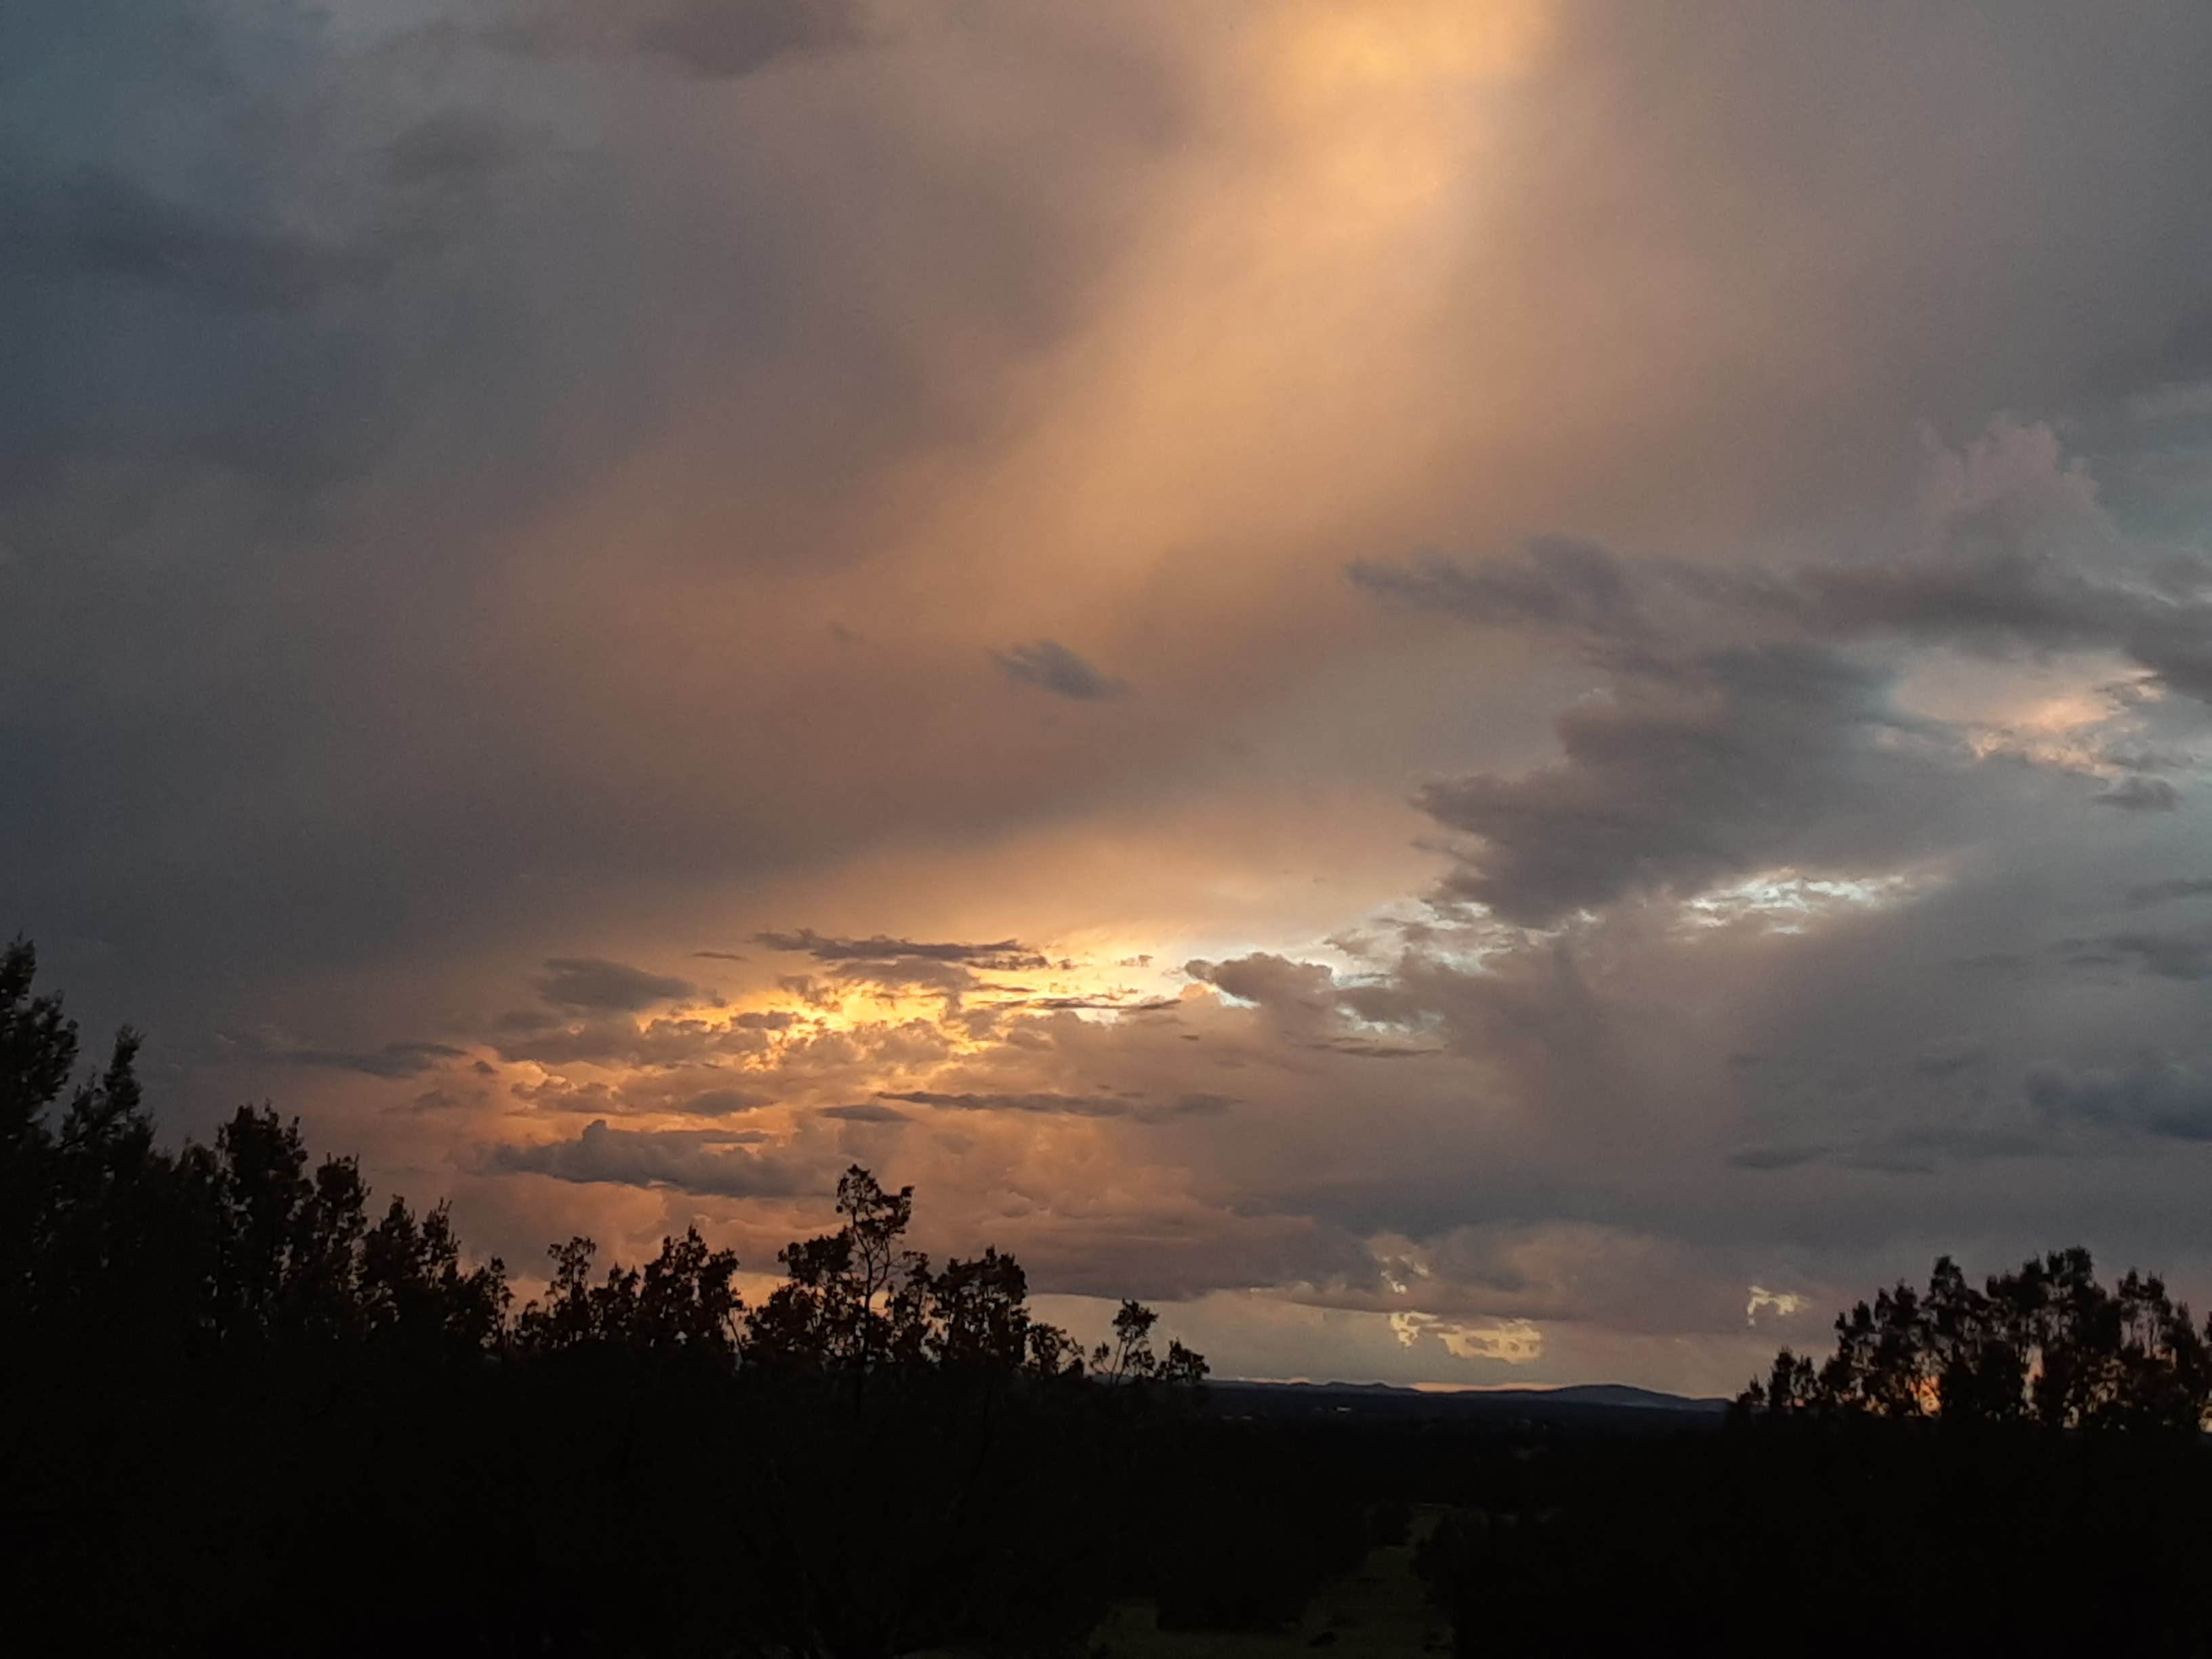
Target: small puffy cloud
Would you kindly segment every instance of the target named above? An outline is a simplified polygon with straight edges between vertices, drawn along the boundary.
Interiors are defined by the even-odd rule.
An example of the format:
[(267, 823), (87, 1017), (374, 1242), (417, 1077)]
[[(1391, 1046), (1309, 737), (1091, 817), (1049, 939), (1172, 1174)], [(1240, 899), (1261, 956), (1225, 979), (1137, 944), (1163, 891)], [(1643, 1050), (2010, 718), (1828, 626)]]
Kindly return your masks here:
[(1778, 1317), (1787, 1319), (1804, 1310), (1808, 1304), (1808, 1298), (1797, 1292), (1771, 1291), (1761, 1285), (1754, 1284), (1748, 1287), (1745, 1314), (1746, 1326), (1755, 1326), (1762, 1311), (1770, 1312)]
[(1127, 695), (1132, 688), (1124, 681), (1106, 675), (1069, 648), (1050, 639), (989, 653), (992, 660), (1008, 678), (1074, 701), (1100, 701)]

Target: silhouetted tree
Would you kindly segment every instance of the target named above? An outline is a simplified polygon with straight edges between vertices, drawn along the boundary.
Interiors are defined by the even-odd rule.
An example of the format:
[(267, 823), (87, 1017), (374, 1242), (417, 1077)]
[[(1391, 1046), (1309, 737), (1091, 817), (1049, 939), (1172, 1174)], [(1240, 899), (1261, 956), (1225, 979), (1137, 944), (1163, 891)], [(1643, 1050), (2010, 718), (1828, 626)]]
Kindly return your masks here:
[(732, 1283), (739, 1264), (734, 1251), (711, 1251), (693, 1226), (681, 1238), (664, 1237), (660, 1253), (641, 1270), (611, 1265), (602, 1283), (592, 1285), (589, 1272), (597, 1245), (580, 1236), (550, 1249), (556, 1267), (545, 1302), (526, 1305), (517, 1322), (516, 1341), (524, 1352), (543, 1354), (592, 1346), (634, 1353), (684, 1354), (726, 1367), (734, 1360), (743, 1303)]
[(927, 1343), (930, 1357), (945, 1365), (1008, 1374), (1022, 1368), (1030, 1353), (1033, 1328), (1027, 1305), (1027, 1277), (1015, 1259), (988, 1247), (982, 1256), (968, 1261), (952, 1258), (929, 1285), (929, 1312), (934, 1326)]
[(1150, 1334), (1158, 1318), (1156, 1312), (1133, 1300), (1124, 1300), (1113, 1321), (1111, 1339), (1095, 1346), (1091, 1357), (1091, 1374), (1107, 1384), (1156, 1382), (1173, 1386), (1193, 1386), (1201, 1382), (1208, 1370), (1202, 1357), (1174, 1340), (1165, 1358), (1153, 1353)]
[(1784, 1348), (1767, 1379), (1753, 1382), (1738, 1401), (1744, 1411), (1780, 1414), (1820, 1413), (1899, 1419), (1936, 1416), (1953, 1424), (2033, 1422), (2051, 1429), (2146, 1428), (2195, 1432), (2212, 1407), (2212, 1343), (2158, 1279), (2130, 1272), (2109, 1291), (2097, 1281), (2088, 1251), (2076, 1248), (2052, 1252), (1973, 1289), (1950, 1257), (1936, 1261), (1924, 1296), (1903, 1283), (1838, 1316), (1836, 1352), (1814, 1374), (1808, 1361)]
[(75, 1023), (66, 1018), (58, 996), (33, 994), (37, 957), (29, 942), (18, 938), (0, 952), (0, 1323), (20, 1334), (32, 1316), (41, 1231), (52, 1223), (48, 1189), (52, 1138), (44, 1115), (68, 1083), (76, 1064), (79, 1043)]

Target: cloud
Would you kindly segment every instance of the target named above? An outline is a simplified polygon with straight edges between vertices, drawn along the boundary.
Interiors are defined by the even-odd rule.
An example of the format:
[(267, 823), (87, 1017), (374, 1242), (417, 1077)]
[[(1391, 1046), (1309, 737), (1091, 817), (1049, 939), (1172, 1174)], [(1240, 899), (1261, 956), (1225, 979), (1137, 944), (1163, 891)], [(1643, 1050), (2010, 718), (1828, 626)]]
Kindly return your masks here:
[(884, 1092), (881, 1098), (951, 1111), (969, 1113), (1006, 1113), (1101, 1119), (1126, 1119), (1151, 1122), (1176, 1118), (1221, 1114), (1237, 1103), (1234, 1097), (1208, 1092), (1185, 1093), (1162, 1105), (1117, 1096), (1079, 1095), (1057, 1092), (1000, 1093), (913, 1091)]
[(1220, 963), (1193, 959), (1184, 969), (1193, 980), (1212, 985), (1231, 996), (1266, 1007), (1279, 1014), (1306, 1015), (1324, 1014), (1334, 1009), (1339, 1000), (1334, 976), (1326, 966), (1294, 961), (1273, 953), (1259, 952)]
[(1405, 563), (1357, 560), (1347, 569), (1352, 583), (1378, 598), (1416, 610), (1436, 611), (1483, 626), (1506, 627), (1524, 623), (1607, 637), (1621, 637), (1643, 633), (1646, 626), (1635, 587), (1615, 555), (1595, 544), (1555, 537), (1538, 537), (1527, 545), (1520, 560), (1470, 567), (1431, 551)]
[(1042, 1012), (1071, 1011), (1112, 1012), (1124, 1016), (1166, 1012), (1176, 1006), (1175, 999), (1165, 996), (1143, 996), (1133, 991), (1115, 990), (1088, 995), (1077, 994), (1010, 997), (993, 1001), (990, 1006), (995, 1008), (1024, 1007)]
[(622, 1012), (637, 1012), (659, 1003), (696, 995), (696, 987), (680, 978), (656, 974), (596, 957), (549, 958), (544, 964), (545, 971), (533, 982), (544, 1000), (559, 1008)]
[(2212, 1140), (2212, 1073), (2161, 1054), (2146, 1052), (2120, 1067), (2040, 1066), (2027, 1078), (2027, 1092), (2031, 1103), (2055, 1121), (2191, 1141)]
[(454, 1091), (443, 1089), (433, 1089), (415, 1096), (406, 1109), (419, 1113), (439, 1113), (481, 1110), (485, 1103), (482, 1091)]
[[(144, 1023), (166, 1133), (206, 1134), (258, 1062), (316, 1136), (373, 1175), (448, 1167), (463, 1232), (509, 1251), (577, 1229), (650, 1243), (703, 1205), (674, 1182), (520, 1180), (475, 1150), (520, 1134), (757, 1122), (763, 1139), (650, 1143), (664, 1162), (746, 1154), (835, 1172), (878, 1110), (946, 1237), (995, 1237), (1055, 1291), (1201, 1294), (1218, 1364), (1425, 1377), (1465, 1370), (1437, 1340), (1398, 1346), (1380, 1263), (1423, 1260), (1416, 1307), (1471, 1332), (1540, 1321), (1547, 1373), (1737, 1385), (1765, 1340), (1742, 1324), (1747, 1284), (1838, 1303), (1967, 1242), (1997, 1260), (2082, 1233), (2205, 1285), (2212, 1257), (2177, 1228), (2204, 1181), (2189, 1146), (2033, 1108), (2017, 1082), (2208, 1066), (2192, 920), (2118, 902), (2200, 863), (2208, 662), (2200, 386), (2212, 368), (2203, 101), (2212, 20), (2202, 5), (1832, 8), (1630, 8), (1457, 6), (816, 7), (642, 0), (324, 6), (254, 1), (21, 0), (0, 10), (9, 363), (0, 418), (0, 866), (88, 1027)], [(688, 1009), (690, 946), (811, 914), (866, 924), (715, 975), (742, 1012)], [(568, 939), (602, 940), (621, 977), (500, 1019), (512, 970)], [(502, 1071), (474, 1105), (472, 1061), (356, 1036), (472, 1030)], [(2114, 781), (2154, 766), (2172, 811), (2096, 811)], [(704, 1203), (757, 1261), (775, 1203)], [(348, 1035), (225, 1054), (205, 1032), (278, 1028)], [(876, 1091), (1030, 1106), (878, 1102)]]
[(1073, 701), (1101, 701), (1128, 695), (1132, 689), (1126, 682), (1105, 675), (1073, 651), (1054, 641), (1047, 639), (989, 653), (993, 661), (1008, 678)]
[(729, 1087), (714, 1087), (690, 1096), (674, 1109), (687, 1114), (703, 1116), (720, 1116), (750, 1112), (775, 1103), (771, 1097), (755, 1091)]
[(2182, 802), (2179, 790), (2168, 780), (2131, 775), (2116, 781), (2093, 798), (2097, 804), (2130, 812), (2169, 812), (2177, 810)]
[(854, 0), (520, 0), (516, 18), (493, 31), (491, 39), (512, 49), (536, 52), (659, 58), (704, 79), (733, 79), (754, 74), (787, 57), (847, 45), (857, 38), (859, 13)]
[(2192, 898), (2212, 896), (2212, 877), (2203, 878), (2172, 878), (2131, 885), (2125, 891), (2125, 902), (2131, 906), (2144, 906)]
[(2001, 729), (1983, 732), (1911, 714), (1896, 703), (1899, 641), (2002, 658), (2018, 652), (2113, 650), (2135, 659), (2148, 677), (2104, 689), (2113, 720), (2133, 718), (2163, 686), (2206, 696), (2203, 641), (2212, 636), (2212, 562), (2121, 533), (2080, 463), (2065, 459), (2050, 428), (2001, 421), (1960, 452), (1935, 450), (1918, 538), (1887, 556), (1717, 568), (1663, 556), (1630, 562), (1592, 543), (1539, 538), (1513, 557), (1473, 567), (1430, 553), (1404, 563), (1355, 562), (1353, 584), (1385, 601), (1565, 644), (1602, 678), (1602, 685), (1557, 718), (1563, 761), (1517, 775), (1490, 772), (1426, 784), (1416, 800), (1437, 821), (1474, 839), (1443, 890), (1512, 921), (1537, 926), (1639, 892), (1686, 893), (1774, 863), (1910, 857), (1929, 841), (1905, 829), (1905, 813), (1865, 811), (1884, 797), (1962, 797), (1967, 757), (2006, 757), (2110, 779), (2092, 800), (2130, 812), (2173, 812), (2184, 799), (2173, 782), (2145, 773), (2192, 764), (2187, 750), (2089, 730), (2066, 744)]
[(415, 189), (477, 180), (519, 159), (515, 144), (504, 125), (474, 113), (445, 110), (414, 124), (394, 137), (386, 152), (386, 162), (392, 182), (402, 188)]
[(1745, 1324), (1755, 1326), (1761, 1310), (1771, 1311), (1777, 1317), (1788, 1319), (1808, 1306), (1808, 1297), (1796, 1292), (1771, 1291), (1760, 1285), (1753, 1284), (1748, 1287), (1745, 1312)]
[(1441, 825), (1474, 838), (1443, 889), (1451, 897), (1478, 902), (1509, 922), (1540, 927), (1638, 890), (1686, 893), (1782, 863), (1811, 867), (1911, 855), (1918, 840), (1903, 815), (1878, 810), (1901, 799), (1925, 799), (1946, 767), (1914, 743), (1915, 726), (1893, 708), (1883, 674), (1831, 650), (1797, 643), (1715, 649), (1685, 659), (1622, 668), (1603, 695), (1582, 702), (1557, 718), (1563, 760), (1522, 775), (1480, 774), (1425, 785), (1416, 800)]
[(349, 287), (374, 283), (389, 268), (389, 256), (380, 251), (330, 246), (300, 236), (234, 226), (158, 195), (129, 176), (103, 167), (88, 167), (66, 177), (15, 185), (0, 198), (0, 225), (30, 269), (57, 265), (76, 281), (116, 281), (220, 307), (283, 311), (312, 307)]
[(820, 1190), (820, 1181), (773, 1153), (751, 1150), (731, 1135), (712, 1132), (620, 1130), (601, 1119), (588, 1124), (575, 1139), (528, 1146), (502, 1145), (491, 1149), (486, 1165), (494, 1171), (538, 1174), (574, 1183), (611, 1183), (646, 1188), (664, 1187), (701, 1194), (737, 1198), (789, 1197)]
[(754, 936), (757, 942), (772, 950), (805, 954), (824, 963), (884, 964), (918, 961), (951, 963), (991, 971), (1024, 971), (1048, 966), (1044, 956), (1012, 938), (985, 944), (927, 942), (878, 935), (864, 939), (826, 937), (808, 927), (789, 932), (764, 931)]
[(2093, 966), (2130, 965), (2162, 979), (2186, 981), (2212, 979), (2212, 935), (2132, 931), (2061, 942), (2069, 963)]
[(1432, 1338), (1455, 1358), (1497, 1361), (1513, 1367), (1532, 1364), (1542, 1358), (1545, 1344), (1541, 1328), (1528, 1320), (1510, 1320), (1486, 1325), (1455, 1322), (1423, 1312), (1402, 1311), (1389, 1315), (1389, 1326), (1401, 1346), (1410, 1347)]
[(1984, 1062), (1990, 1054), (1987, 1042), (1970, 1036), (1940, 1039), (1922, 1048), (1912, 1058), (1913, 1070), (1928, 1078), (1942, 1079), (1953, 1077)]
[(436, 1041), (398, 1040), (371, 1049), (339, 1049), (272, 1042), (257, 1035), (229, 1035), (220, 1040), (226, 1056), (241, 1056), (311, 1069), (349, 1071), (379, 1079), (393, 1079), (414, 1078), (438, 1069), (447, 1061), (467, 1057), (467, 1049)]
[(902, 1124), (911, 1121), (908, 1115), (890, 1107), (873, 1103), (856, 1103), (822, 1108), (817, 1115), (840, 1121), (880, 1124)]
[(1833, 1149), (1817, 1146), (1788, 1146), (1747, 1147), (1729, 1153), (1726, 1161), (1731, 1167), (1756, 1171), (1787, 1170), (1820, 1162), (1829, 1157)]

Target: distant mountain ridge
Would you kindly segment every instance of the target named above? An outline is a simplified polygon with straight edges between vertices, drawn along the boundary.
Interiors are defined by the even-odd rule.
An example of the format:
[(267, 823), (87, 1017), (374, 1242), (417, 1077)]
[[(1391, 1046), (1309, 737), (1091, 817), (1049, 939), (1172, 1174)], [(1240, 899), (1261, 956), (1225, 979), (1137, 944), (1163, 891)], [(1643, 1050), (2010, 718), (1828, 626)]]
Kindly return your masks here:
[(1346, 1402), (1416, 1404), (1440, 1410), (1513, 1408), (1523, 1411), (1567, 1408), (1668, 1412), (1700, 1414), (1724, 1413), (1730, 1402), (1724, 1398), (1686, 1396), (1622, 1383), (1603, 1382), (1559, 1386), (1449, 1390), (1426, 1390), (1381, 1382), (1320, 1382), (1223, 1379), (1208, 1384), (1218, 1390), (1325, 1404), (1324, 1396), (1342, 1396)]

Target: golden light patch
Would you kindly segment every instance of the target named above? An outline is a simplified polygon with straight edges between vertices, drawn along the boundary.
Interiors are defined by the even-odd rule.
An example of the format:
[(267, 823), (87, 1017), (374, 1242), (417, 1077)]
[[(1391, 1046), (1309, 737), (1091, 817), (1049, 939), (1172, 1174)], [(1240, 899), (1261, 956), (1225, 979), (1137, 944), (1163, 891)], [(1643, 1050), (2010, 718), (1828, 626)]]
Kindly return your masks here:
[(1284, 91), (1293, 99), (1319, 102), (1354, 89), (1395, 89), (1445, 81), (1519, 78), (1538, 67), (1554, 33), (1553, 8), (1542, 0), (1495, 0), (1487, 4), (1431, 3), (1430, 0), (1382, 0), (1381, 3), (1314, 5), (1291, 9), (1282, 56)]

